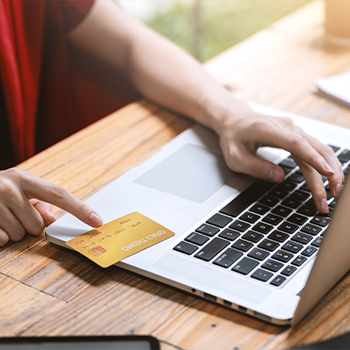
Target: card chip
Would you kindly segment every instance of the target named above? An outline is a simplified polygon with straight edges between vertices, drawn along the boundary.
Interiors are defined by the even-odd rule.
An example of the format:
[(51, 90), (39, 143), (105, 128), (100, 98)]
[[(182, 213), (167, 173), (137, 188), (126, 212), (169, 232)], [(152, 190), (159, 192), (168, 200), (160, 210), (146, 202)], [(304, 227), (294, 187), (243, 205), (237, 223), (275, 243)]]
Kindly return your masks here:
[(107, 252), (107, 250), (100, 246), (97, 246), (93, 248), (88, 251), (88, 252), (94, 256), (98, 256), (106, 252)]

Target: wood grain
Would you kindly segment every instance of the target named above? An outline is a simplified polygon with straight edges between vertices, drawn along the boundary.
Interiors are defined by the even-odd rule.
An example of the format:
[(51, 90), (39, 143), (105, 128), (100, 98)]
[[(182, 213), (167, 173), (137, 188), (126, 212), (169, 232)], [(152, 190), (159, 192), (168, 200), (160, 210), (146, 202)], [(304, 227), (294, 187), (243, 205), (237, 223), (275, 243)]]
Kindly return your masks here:
[[(350, 330), (348, 307), (350, 292), (350, 276), (345, 276), (331, 292), (327, 295), (298, 328), (292, 329), (274, 326), (116, 267), (102, 269), (78, 254), (47, 242), (43, 236), (37, 237), (26, 236), (22, 242), (7, 245), (0, 249), (0, 297), (2, 301), (0, 335), (65, 335), (114, 334), (152, 334), (161, 340), (163, 350), (186, 349), (281, 349), (334, 336)], [(313, 2), (206, 63), (205, 68), (211, 76), (230, 90), (235, 96), (350, 128), (350, 111), (342, 106), (312, 93), (315, 78), (350, 71), (350, 49), (331, 46), (323, 41), (323, 3)], [(192, 124), (186, 119), (170, 113), (146, 101), (138, 101), (116, 112), (19, 165), (22, 169), (67, 188), (80, 198), (85, 199), (114, 179), (151, 156), (170, 140)], [(55, 208), (56, 217), (64, 213)]]

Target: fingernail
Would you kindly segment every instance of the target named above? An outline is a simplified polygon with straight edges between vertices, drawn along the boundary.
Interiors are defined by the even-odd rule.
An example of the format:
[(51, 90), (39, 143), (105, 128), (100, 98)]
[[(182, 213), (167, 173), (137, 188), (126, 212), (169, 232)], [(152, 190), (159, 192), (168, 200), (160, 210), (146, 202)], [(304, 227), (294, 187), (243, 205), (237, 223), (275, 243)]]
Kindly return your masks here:
[(342, 190), (342, 184), (338, 183), (336, 186), (335, 193), (336, 193), (336, 197), (338, 197), (340, 194)]
[(90, 221), (93, 226), (101, 226), (103, 223), (103, 221), (101, 217), (96, 214), (97, 213), (92, 212), (89, 217)]
[(321, 201), (321, 208), (324, 213), (328, 213), (329, 211), (327, 200), (324, 197)]
[(274, 168), (272, 168), (269, 172), (269, 180), (272, 182), (280, 182), (282, 179), (282, 175), (280, 171)]
[(324, 162), (324, 168), (325, 170), (334, 174), (334, 171), (331, 167), (327, 162)]

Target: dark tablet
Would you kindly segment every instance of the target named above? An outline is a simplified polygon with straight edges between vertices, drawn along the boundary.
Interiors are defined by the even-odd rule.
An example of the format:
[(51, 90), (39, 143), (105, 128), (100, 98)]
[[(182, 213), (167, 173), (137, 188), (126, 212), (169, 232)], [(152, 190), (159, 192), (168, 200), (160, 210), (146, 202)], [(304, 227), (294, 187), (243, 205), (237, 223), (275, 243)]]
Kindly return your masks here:
[(70, 350), (141, 350), (160, 350), (160, 343), (156, 338), (149, 336), (71, 336), (67, 337), (61, 336), (63, 337), (22, 337), (0, 338), (0, 349), (17, 350), (28, 350), (26, 349), (35, 350), (59, 350), (63, 349)]

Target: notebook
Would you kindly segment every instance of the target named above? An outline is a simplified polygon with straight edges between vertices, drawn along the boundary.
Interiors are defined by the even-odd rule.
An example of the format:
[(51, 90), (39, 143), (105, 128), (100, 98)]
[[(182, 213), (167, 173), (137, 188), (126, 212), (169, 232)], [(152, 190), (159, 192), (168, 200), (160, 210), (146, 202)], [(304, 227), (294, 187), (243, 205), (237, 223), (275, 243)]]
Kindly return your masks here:
[(327, 97), (343, 104), (349, 107), (350, 105), (350, 72), (349, 72), (339, 75), (320, 78), (316, 79), (315, 83), (316, 85), (316, 92)]
[[(107, 222), (136, 211), (148, 217), (174, 232), (174, 236), (118, 262), (118, 266), (175, 287), (238, 311), (278, 325), (296, 325), (350, 268), (350, 258), (347, 251), (350, 238), (346, 209), (350, 204), (350, 186), (345, 186), (340, 201), (332, 199), (327, 180), (323, 178), (331, 213), (327, 216), (320, 215), (315, 208), (310, 192), (299, 169), (286, 151), (272, 148), (259, 148), (258, 156), (281, 165), (286, 175), (285, 182), (277, 185), (232, 172), (226, 165), (220, 149), (218, 137), (211, 131), (199, 125), (195, 125), (166, 144), (159, 152), (137, 167), (131, 169), (85, 201)], [(257, 104), (251, 103), (252, 108), (260, 113), (276, 116), (288, 116), (310, 134), (333, 147), (347, 174), (350, 161), (350, 130)], [(67, 213), (46, 229), (46, 236), (49, 241), (64, 247), (66, 242), (92, 229)]]

